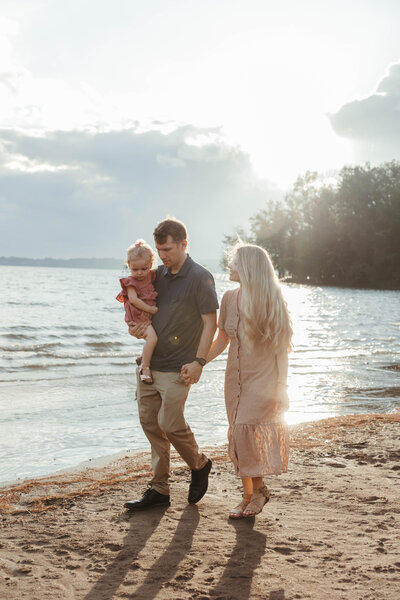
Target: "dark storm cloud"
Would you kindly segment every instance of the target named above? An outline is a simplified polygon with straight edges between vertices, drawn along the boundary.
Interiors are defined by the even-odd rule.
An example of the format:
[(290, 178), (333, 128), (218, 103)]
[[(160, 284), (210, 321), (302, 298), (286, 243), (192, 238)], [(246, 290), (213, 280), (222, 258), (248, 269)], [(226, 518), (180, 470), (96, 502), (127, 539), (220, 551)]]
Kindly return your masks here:
[[(216, 256), (219, 252), (223, 235), (231, 232), (236, 226), (247, 225), (248, 218), (270, 198), (280, 196), (279, 191), (254, 176), (248, 156), (240, 150), (217, 141), (216, 132), (187, 126), (165, 134), (157, 130), (142, 132), (134, 129), (108, 132), (58, 131), (39, 136), (28, 135), (11, 130), (0, 131), (0, 208), (2, 215), (0, 229), (0, 255), (53, 256), (119, 256), (128, 244), (138, 237), (150, 239), (155, 224), (167, 214), (173, 214), (187, 222), (194, 252), (204, 257)], [(199, 136), (208, 142), (200, 146), (194, 142)]]
[(388, 160), (400, 158), (400, 62), (390, 66), (388, 73), (380, 82), (375, 92), (362, 100), (355, 100), (345, 104), (336, 113), (329, 116), (331, 124), (335, 132), (339, 135), (355, 141), (359, 157), (366, 160)]

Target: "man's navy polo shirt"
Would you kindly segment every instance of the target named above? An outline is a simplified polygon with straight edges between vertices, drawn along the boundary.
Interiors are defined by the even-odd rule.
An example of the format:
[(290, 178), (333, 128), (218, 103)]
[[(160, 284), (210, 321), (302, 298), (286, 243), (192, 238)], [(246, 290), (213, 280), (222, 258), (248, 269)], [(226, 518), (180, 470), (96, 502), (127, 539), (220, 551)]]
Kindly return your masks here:
[(165, 265), (157, 268), (154, 284), (155, 289), (158, 293), (157, 300), (158, 311), (152, 318), (152, 323), (158, 337), (158, 341), (151, 360), (151, 368), (163, 372), (180, 372), (182, 365), (193, 361), (196, 355), (203, 327), (202, 314), (213, 313), (218, 307), (218, 303), (213, 276), (203, 267), (187, 256), (179, 272), (173, 275)]

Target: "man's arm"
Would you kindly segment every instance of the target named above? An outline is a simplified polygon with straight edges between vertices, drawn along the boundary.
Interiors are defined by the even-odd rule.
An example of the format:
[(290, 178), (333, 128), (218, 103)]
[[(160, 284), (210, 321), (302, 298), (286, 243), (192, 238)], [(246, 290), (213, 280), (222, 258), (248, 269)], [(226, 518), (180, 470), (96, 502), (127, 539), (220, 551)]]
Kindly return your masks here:
[[(202, 358), (206, 359), (214, 337), (217, 326), (216, 315), (216, 311), (201, 315), (203, 322), (203, 328), (198, 347), (196, 357)], [(181, 371), (181, 375), (186, 384), (198, 382), (201, 376), (202, 370), (202, 366), (196, 361), (183, 365)]]

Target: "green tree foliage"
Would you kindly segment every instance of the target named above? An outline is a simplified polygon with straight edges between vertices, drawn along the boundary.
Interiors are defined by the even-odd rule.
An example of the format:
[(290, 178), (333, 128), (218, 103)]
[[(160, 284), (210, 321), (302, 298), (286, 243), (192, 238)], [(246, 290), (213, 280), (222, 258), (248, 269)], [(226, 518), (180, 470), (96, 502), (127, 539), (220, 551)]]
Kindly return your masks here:
[(394, 161), (374, 167), (368, 165), (343, 168), (338, 175), (336, 183), (328, 185), (322, 183), (321, 178), (316, 172), (309, 172), (298, 178), (292, 189), (286, 196), (284, 203), (271, 202), (251, 219), (252, 241), (264, 247), (269, 251), (280, 276), (289, 276), (296, 282), (317, 284), (387, 288), (400, 288), (400, 163)]

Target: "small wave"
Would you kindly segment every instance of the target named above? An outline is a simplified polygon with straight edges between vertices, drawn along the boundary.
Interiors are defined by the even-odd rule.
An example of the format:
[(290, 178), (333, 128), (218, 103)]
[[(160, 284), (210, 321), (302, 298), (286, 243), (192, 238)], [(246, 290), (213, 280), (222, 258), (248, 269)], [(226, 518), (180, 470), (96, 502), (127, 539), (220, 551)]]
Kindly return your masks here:
[(394, 363), (394, 364), (382, 366), (381, 368), (386, 370), (399, 371), (400, 371), (400, 363)]
[(353, 398), (358, 396), (364, 400), (368, 400), (372, 398), (396, 398), (400, 397), (400, 387), (392, 386), (393, 387), (370, 388), (347, 388), (346, 391), (348, 395), (353, 397)]
[(0, 346), (0, 350), (7, 352), (24, 352), (39, 353), (43, 353), (47, 355), (47, 348), (52, 348), (62, 345), (60, 342), (49, 342), (47, 343), (40, 344), (29, 346), (20, 346), (16, 345), (12, 346)]
[(42, 364), (44, 363), (36, 364), (35, 363), (24, 365), (23, 369), (53, 369), (58, 368), (73, 367), (77, 366), (77, 362), (65, 362), (67, 363), (53, 364), (55, 363), (49, 364)]
[(9, 339), (16, 340), (22, 340), (35, 339), (35, 336), (19, 333), (10, 333), (8, 334), (2, 334), (3, 336)]
[(375, 356), (383, 355), (387, 355), (390, 354), (390, 350), (389, 352), (387, 348), (383, 349), (380, 349), (372, 350), (371, 354)]
[[(30, 307), (37, 306), (42, 306), (46, 307), (51, 306), (49, 303), (41, 302), (32, 302), (32, 301), (28, 303)], [(19, 305), (21, 304), (20, 301), (9, 301), (4, 304), (8, 305)]]
[[(130, 361), (120, 362), (115, 361), (114, 363), (113, 361), (109, 363), (114, 366), (130, 366), (134, 365), (134, 362)], [(132, 358), (133, 360), (133, 357)]]
[(94, 326), (92, 327), (85, 325), (85, 327), (80, 326), (82, 325), (78, 325), (68, 324), (70, 325), (62, 326), (58, 326), (57, 329), (66, 330), (77, 330), (81, 332), (83, 334), (87, 331), (99, 330), (97, 329), (99, 328)]
[[(50, 376), (30, 378), (26, 377), (10, 378), (4, 379), (0, 379), (0, 383), (4, 383), (8, 384), (13, 383), (19, 383), (23, 384), (25, 383), (46, 381), (47, 382), (54, 381), (67, 380), (65, 381), (91, 378), (114, 377), (117, 375), (119, 377), (125, 377), (129, 380), (135, 380), (133, 372), (128, 372), (121, 374), (119, 374), (114, 371), (106, 372), (104, 370), (98, 373), (97, 372), (87, 373), (71, 373), (71, 375)], [(39, 372), (40, 368), (37, 369)]]
[(93, 348), (110, 348), (114, 346), (120, 346), (124, 345), (120, 342), (113, 341), (110, 341), (106, 342), (86, 342), (86, 345)]
[[(18, 327), (19, 330), (30, 331), (38, 332), (38, 329), (43, 330), (49, 329), (47, 327), (43, 326), (42, 326), (39, 328), (34, 326), (20, 325)], [(18, 304), (20, 304), (19, 302)], [(8, 329), (10, 329), (9, 327)]]
[(47, 348), (54, 348), (54, 347), (62, 345), (62, 342), (49, 342), (45, 343), (39, 344), (33, 347), (33, 350), (36, 352), (42, 352), (47, 350)]

